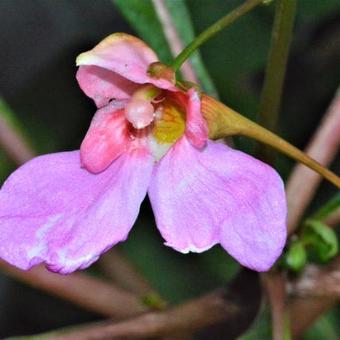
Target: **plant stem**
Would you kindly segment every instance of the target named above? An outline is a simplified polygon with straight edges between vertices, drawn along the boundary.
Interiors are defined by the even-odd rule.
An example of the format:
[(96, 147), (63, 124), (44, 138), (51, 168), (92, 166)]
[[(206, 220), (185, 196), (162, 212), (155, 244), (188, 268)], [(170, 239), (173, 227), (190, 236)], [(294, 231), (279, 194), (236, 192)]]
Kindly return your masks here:
[(7, 104), (4, 99), (0, 97), (0, 146), (13, 161), (18, 164), (21, 164), (32, 158), (36, 155), (23, 131), (20, 123), (13, 112)]
[(239, 18), (248, 12), (261, 3), (263, 3), (263, 0), (248, 0), (240, 6), (235, 9), (209, 27), (196, 37), (196, 39), (189, 44), (176, 58), (171, 65), (174, 70), (177, 71), (189, 56), (199, 47), (208, 40), (218, 33), (223, 29), (231, 24)]
[(143, 304), (139, 297), (135, 295), (117, 287), (110, 283), (98, 278), (80, 272), (67, 276), (55, 274), (48, 271), (42, 266), (35, 267), (28, 271), (22, 271), (8, 264), (4, 261), (0, 260), (0, 271), (10, 277), (25, 283), (34, 288), (41, 290), (70, 302), (87, 310), (106, 317), (123, 318), (132, 317), (150, 309)]
[[(152, 0), (153, 4), (159, 20), (162, 26), (164, 33), (166, 39), (168, 43), (173, 56), (174, 56), (181, 52), (184, 46), (184, 44), (175, 25), (172, 17), (164, 0)], [(185, 63), (182, 68), (181, 72), (185, 79), (192, 82), (197, 83), (199, 82), (194, 70), (190, 63)]]
[(204, 117), (208, 123), (209, 129), (209, 139), (217, 139), (229, 136), (239, 135), (251, 138), (275, 149), (303, 164), (318, 173), (337, 187), (340, 188), (340, 178), (335, 174), (307, 155), (283, 139), (268, 130), (246, 118), (240, 114), (209, 96), (202, 94), (202, 112)]
[[(322, 120), (307, 146), (304, 153), (315, 159), (325, 167), (329, 166), (335, 157), (339, 149), (340, 139), (340, 92), (338, 89), (330, 106), (323, 116)], [(305, 211), (308, 205), (311, 201), (322, 179), (322, 178), (300, 164), (297, 164), (291, 173), (286, 185), (286, 193), (289, 198), (288, 203), (288, 228), (289, 234), (293, 233), (295, 229), (299, 226), (299, 222)]]
[(41, 339), (60, 339), (64, 340), (69, 339), (123, 339), (190, 339), (192, 334), (202, 330), (206, 334), (215, 334), (224, 333), (235, 325), (241, 324), (246, 324), (255, 317), (260, 305), (260, 290), (257, 273), (246, 270), (241, 270), (237, 276), (229, 283), (222, 288), (213, 291), (176, 306), (160, 311), (152, 311), (122, 320), (117, 320), (113, 319), (99, 322), (65, 328), (43, 334), (27, 337), (16, 337), (23, 340), (30, 339), (34, 340)]
[[(259, 124), (274, 132), (275, 132), (280, 108), (283, 85), (285, 77), (287, 63), (293, 28), (296, 9), (296, 0), (278, 0), (275, 12), (275, 16), (272, 33), (271, 44), (265, 75), (265, 78), (260, 101), (260, 108), (258, 120)], [(274, 159), (274, 153), (272, 149), (260, 147), (259, 150), (260, 157), (268, 162), (273, 163)]]

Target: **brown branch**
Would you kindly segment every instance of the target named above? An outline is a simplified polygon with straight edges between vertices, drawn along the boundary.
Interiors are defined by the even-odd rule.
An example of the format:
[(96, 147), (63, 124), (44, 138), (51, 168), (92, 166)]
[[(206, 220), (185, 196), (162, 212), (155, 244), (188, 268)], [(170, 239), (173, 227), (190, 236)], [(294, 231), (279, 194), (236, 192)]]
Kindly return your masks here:
[(294, 338), (300, 338), (304, 331), (310, 327), (320, 316), (336, 305), (340, 298), (340, 257), (338, 257), (329, 265), (323, 268), (315, 266), (308, 266), (302, 276), (297, 280), (289, 283), (287, 289), (290, 295), (294, 297), (289, 304), (289, 308), (292, 322), (291, 325), (291, 331)]
[(286, 279), (283, 273), (277, 272), (272, 271), (267, 273), (262, 274), (262, 281), (269, 300), (270, 307), (271, 311), (272, 325), (272, 336), (274, 340), (284, 340), (286, 317), (287, 317), (286, 302)]
[(0, 111), (0, 146), (15, 163), (21, 164), (34, 157), (35, 153), (26, 142), (23, 136), (17, 133), (17, 132), (8, 122)]
[(303, 274), (296, 280), (290, 282), (287, 288), (288, 292), (292, 295), (303, 297), (320, 297), (327, 298), (340, 299), (340, 257), (338, 257), (330, 264), (324, 267), (314, 265), (310, 265), (306, 267)]
[(43, 334), (40, 336), (56, 339), (129, 339), (162, 337), (162, 339), (180, 339), (189, 339), (191, 334), (199, 331), (203, 339), (206, 334), (214, 338), (225, 338), (220, 334), (234, 334), (237, 336), (252, 323), (259, 309), (261, 298), (261, 292), (257, 274), (248, 270), (243, 269), (227, 287), (215, 291), (172, 308), (157, 312), (149, 312), (133, 318), (118, 322), (114, 320), (72, 327)]
[(119, 286), (135, 294), (140, 296), (144, 296), (151, 293), (155, 293), (154, 289), (150, 285), (146, 279), (132, 266), (128, 260), (119, 253), (117, 249), (113, 249), (106, 253), (98, 260), (97, 264), (103, 274), (108, 278), (114, 282)]
[(171, 335), (174, 331), (179, 332), (194, 332), (202, 328), (223, 320), (231, 319), (240, 314), (241, 310), (237, 305), (229, 302), (225, 298), (225, 294), (224, 290), (219, 290), (181, 305), (161, 312), (151, 312), (132, 319), (120, 322), (99, 322), (67, 330), (67, 329), (46, 334), (46, 335), (51, 336), (55, 339), (117, 339), (128, 339), (147, 338)]
[(314, 298), (312, 297), (307, 299), (303, 298), (297, 298), (293, 300), (289, 307), (290, 312), (291, 324), (291, 334), (294, 339), (300, 339), (304, 332), (309, 328), (325, 313), (335, 305), (337, 301), (332, 298)]
[(329, 226), (335, 228), (333, 227), (338, 227), (336, 226), (340, 225), (340, 209), (339, 209), (335, 211), (326, 218), (324, 222)]
[[(288, 232), (291, 234), (296, 229), (301, 218), (306, 208), (312, 199), (317, 188), (321, 180), (320, 176), (299, 163), (294, 169), (287, 183), (288, 217)], [(340, 92), (338, 91), (324, 117), (321, 124), (309, 144), (306, 151), (309, 155), (317, 160), (322, 164), (326, 166), (332, 161), (339, 149), (340, 137)], [(320, 298), (319, 297), (295, 297), (289, 304), (289, 311), (291, 322), (291, 332), (294, 337), (300, 337), (306, 329), (308, 329), (321, 315), (335, 304), (334, 298)], [(292, 289), (288, 287), (288, 292)]]
[[(310, 142), (305, 152), (311, 157), (319, 161), (322, 165), (327, 166), (331, 163), (339, 150), (340, 140), (340, 91), (338, 91), (323, 119), (320, 126)], [(286, 189), (288, 198), (288, 230), (291, 234), (295, 229), (305, 210), (312, 199), (322, 178), (316, 173), (303, 165), (299, 164), (294, 169), (287, 183)]]
[(11, 277), (23, 282), (35, 288), (42, 290), (71, 302), (88, 310), (107, 317), (124, 318), (133, 316), (148, 310), (137, 297), (114, 286), (100, 279), (92, 277), (86, 274), (80, 273), (76, 273), (66, 276), (49, 272), (42, 266), (35, 267), (29, 271), (22, 271), (0, 260), (0, 270)]
[[(166, 4), (164, 0), (152, 0), (157, 14), (160, 21), (166, 38), (169, 44), (172, 53), (174, 57), (178, 55), (183, 49), (185, 47), (178, 33), (168, 9)], [(195, 83), (199, 82), (197, 78), (194, 70), (190, 62), (191, 61), (186, 61), (183, 65), (181, 70), (185, 79)]]

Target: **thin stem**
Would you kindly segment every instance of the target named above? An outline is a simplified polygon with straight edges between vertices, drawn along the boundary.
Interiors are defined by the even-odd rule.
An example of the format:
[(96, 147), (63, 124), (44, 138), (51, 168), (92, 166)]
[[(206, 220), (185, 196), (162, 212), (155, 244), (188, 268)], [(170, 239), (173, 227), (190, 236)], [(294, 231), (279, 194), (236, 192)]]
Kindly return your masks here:
[[(312, 157), (326, 167), (330, 164), (336, 155), (339, 149), (340, 139), (340, 91), (338, 90), (329, 108), (325, 114), (320, 125), (305, 150), (305, 153)], [(300, 220), (306, 208), (312, 199), (322, 179), (322, 178), (312, 171), (299, 164), (293, 169), (287, 182), (286, 187), (287, 197), (289, 197), (288, 204), (288, 230), (291, 234), (298, 226)]]
[[(148, 339), (150, 338), (175, 339), (178, 334), (180, 335), (177, 339), (189, 339), (190, 335), (200, 330), (205, 331), (209, 331), (209, 334), (222, 331), (223, 333), (236, 325), (248, 323), (255, 317), (260, 305), (260, 289), (257, 274), (248, 270), (241, 270), (237, 276), (227, 285), (221, 289), (215, 290), (202, 296), (183, 303), (177, 306), (160, 311), (152, 311), (130, 318), (121, 321), (113, 320), (72, 327), (51, 332), (32, 337), (32, 339), (107, 339)], [(206, 327), (212, 327), (207, 330)], [(213, 327), (216, 327), (215, 332)]]
[(305, 165), (319, 174), (339, 188), (340, 188), (340, 178), (335, 174), (307, 155), (283, 139), (234, 111), (217, 100), (204, 94), (202, 96), (202, 112), (209, 125), (209, 138), (214, 139), (222, 138), (227, 136), (240, 135), (252, 138), (281, 152), (301, 163)]
[(138, 297), (98, 278), (92, 277), (83, 273), (74, 273), (68, 276), (59, 275), (48, 271), (42, 266), (33, 267), (30, 271), (22, 271), (0, 260), (0, 271), (15, 279), (25, 283), (37, 289), (45, 291), (53, 295), (73, 303), (88, 310), (107, 317), (124, 318), (140, 314), (148, 309)]
[(282, 273), (271, 271), (273, 272), (263, 273), (262, 276), (262, 281), (265, 289), (267, 293), (271, 310), (273, 327), (272, 332), (272, 336), (273, 340), (283, 340), (286, 329), (286, 320), (288, 316), (285, 301), (286, 301), (285, 278)]
[(20, 130), (20, 125), (16, 118), (14, 114), (4, 100), (0, 96), (0, 146), (13, 161), (18, 164), (21, 164), (32, 158), (36, 155), (34, 151), (28, 142), (24, 135)]
[(238, 317), (242, 310), (238, 305), (225, 299), (225, 292), (221, 290), (206, 295), (165, 311), (161, 312), (154, 312), (146, 313), (136, 317), (118, 322), (116, 320), (110, 321), (104, 321), (70, 328), (39, 335), (31, 338), (45, 339), (53, 337), (55, 339), (105, 339), (103, 338), (118, 339), (157, 338), (171, 335), (179, 331), (184, 332), (188, 331), (193, 332), (218, 322), (226, 322)]
[[(183, 41), (182, 41), (176, 28), (171, 15), (164, 0), (153, 0), (154, 7), (164, 32), (164, 34), (168, 43), (173, 56), (177, 55), (183, 49), (184, 45)], [(188, 62), (183, 65), (183, 67), (181, 71), (185, 79), (194, 83), (198, 83), (198, 79), (192, 66), (189, 62)]]
[[(296, 0), (278, 0), (276, 6), (274, 23), (272, 33), (271, 46), (265, 74), (265, 79), (262, 91), (260, 104), (259, 123), (266, 128), (275, 132), (279, 114), (283, 85), (285, 77), (287, 62), (292, 35), (296, 5)], [(266, 277), (271, 279), (272, 285), (267, 284), (265, 287), (270, 297), (272, 313), (273, 339), (277, 340), (290, 339), (290, 331), (286, 324), (289, 319), (289, 314), (286, 305), (285, 276), (280, 273), (271, 273)], [(274, 164), (275, 160), (274, 150), (268, 146), (262, 146), (257, 150), (260, 157), (270, 164)]]
[(139, 296), (143, 296), (151, 294), (156, 294), (155, 290), (151, 287), (149, 283), (130, 263), (125, 257), (121, 255), (117, 249), (113, 248), (108, 252), (101, 257), (97, 263), (98, 266), (103, 274), (114, 282), (119, 286)]
[[(260, 125), (261, 125), (272, 131), (275, 131), (279, 113), (281, 101), (283, 85), (285, 77), (287, 63), (292, 36), (296, 7), (296, 0), (278, 0), (276, 7), (274, 23), (272, 32), (271, 45), (265, 74), (265, 78), (260, 101), (260, 110), (258, 120)], [(274, 162), (274, 154), (272, 149), (264, 147), (259, 148), (260, 157), (272, 163)]]
[(324, 222), (330, 227), (336, 227), (340, 225), (340, 209), (339, 209), (335, 211), (328, 216), (327, 217)]
[(176, 58), (171, 65), (176, 72), (181, 66), (189, 57), (192, 53), (204, 43), (218, 33), (223, 29), (231, 24), (251, 10), (258, 5), (264, 1), (262, 0), (248, 0), (243, 4), (232, 11), (225, 16), (209, 27), (196, 37), (196, 39), (189, 44)]

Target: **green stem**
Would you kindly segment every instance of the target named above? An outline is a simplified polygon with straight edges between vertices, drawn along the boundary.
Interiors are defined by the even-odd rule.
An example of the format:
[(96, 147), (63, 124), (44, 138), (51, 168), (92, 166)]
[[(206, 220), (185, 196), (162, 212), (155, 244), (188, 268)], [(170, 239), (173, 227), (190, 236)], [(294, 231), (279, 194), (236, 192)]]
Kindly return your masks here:
[[(293, 28), (296, 9), (296, 0), (278, 0), (275, 12), (275, 16), (272, 33), (271, 44), (265, 75), (264, 83), (261, 95), (260, 106), (260, 110), (258, 120), (259, 124), (272, 131), (275, 131), (280, 108), (283, 85), (285, 77), (287, 63), (290, 45), (292, 37)], [(274, 160), (274, 154), (272, 149), (260, 147), (259, 151), (260, 157), (272, 163)]]
[(291, 328), (290, 323), (290, 316), (288, 308), (285, 309), (284, 322), (284, 329), (283, 340), (291, 340), (292, 338), (291, 332), (290, 330)]
[(213, 139), (217, 139), (229, 136), (240, 135), (252, 138), (283, 153), (301, 163), (312, 169), (339, 188), (340, 188), (340, 178), (335, 174), (283, 139), (266, 129), (246, 118), (213, 98), (202, 93), (202, 112), (204, 117), (208, 123), (209, 129), (209, 138)]
[(176, 72), (181, 66), (189, 57), (196, 49), (223, 29), (231, 24), (239, 18), (248, 12), (261, 3), (263, 3), (263, 0), (247, 0), (246, 2), (232, 11), (212, 25), (205, 30), (200, 34), (176, 57), (171, 66)]

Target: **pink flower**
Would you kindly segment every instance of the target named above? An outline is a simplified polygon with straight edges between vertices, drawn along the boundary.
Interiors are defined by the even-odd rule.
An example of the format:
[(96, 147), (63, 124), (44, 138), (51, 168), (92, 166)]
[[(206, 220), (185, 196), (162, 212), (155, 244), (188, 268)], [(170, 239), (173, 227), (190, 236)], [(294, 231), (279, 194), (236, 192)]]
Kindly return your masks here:
[(11, 175), (0, 190), (0, 257), (19, 268), (26, 269), (43, 262), (48, 269), (64, 274), (88, 267), (112, 246), (126, 239), (138, 215), (141, 203), (148, 192), (159, 230), (168, 246), (183, 253), (205, 251), (218, 243), (243, 265), (259, 271), (268, 270), (281, 253), (286, 237), (286, 204), (282, 180), (271, 167), (241, 152), (207, 139), (208, 133), (207, 125), (202, 116), (199, 94), (192, 88), (186, 92), (175, 87), (171, 72), (157, 63), (157, 55), (138, 38), (119, 33), (109, 36), (92, 50), (77, 57), (78, 70), (77, 79), (83, 91), (94, 100), (98, 108), (79, 151), (56, 153), (38, 157), (28, 162)]

